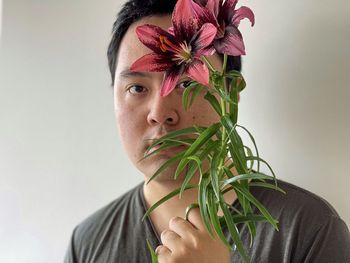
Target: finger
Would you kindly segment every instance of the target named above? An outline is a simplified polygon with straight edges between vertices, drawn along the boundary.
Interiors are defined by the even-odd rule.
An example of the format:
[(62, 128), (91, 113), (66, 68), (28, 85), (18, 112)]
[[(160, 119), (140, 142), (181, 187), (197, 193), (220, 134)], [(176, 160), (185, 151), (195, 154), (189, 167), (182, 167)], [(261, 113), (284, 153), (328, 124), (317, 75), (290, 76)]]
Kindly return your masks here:
[(200, 213), (200, 209), (198, 208), (193, 208), (189, 211), (188, 216), (188, 221), (197, 228), (197, 229), (201, 231), (205, 231), (206, 229), (206, 228), (202, 220)]
[(180, 244), (181, 246), (181, 239), (180, 235), (173, 231), (169, 229), (165, 229), (167, 230), (162, 231), (161, 236), (161, 240), (164, 246), (165, 245), (170, 251), (174, 251)]
[(159, 263), (166, 263), (168, 262), (171, 255), (171, 251), (165, 246), (163, 245), (161, 245), (156, 248), (155, 253), (157, 257)]
[(170, 219), (169, 224), (169, 228), (173, 231), (177, 233), (181, 238), (184, 238), (185, 236), (198, 230), (193, 224), (180, 217), (174, 217)]

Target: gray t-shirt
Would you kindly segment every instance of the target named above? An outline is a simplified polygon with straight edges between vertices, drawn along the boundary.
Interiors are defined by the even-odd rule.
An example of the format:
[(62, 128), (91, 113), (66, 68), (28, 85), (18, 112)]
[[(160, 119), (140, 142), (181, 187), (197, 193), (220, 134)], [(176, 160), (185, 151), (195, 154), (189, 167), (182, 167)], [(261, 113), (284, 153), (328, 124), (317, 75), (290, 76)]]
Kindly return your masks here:
[[(251, 187), (251, 192), (268, 210), (279, 222), (279, 231), (274, 230), (270, 224), (261, 222), (256, 224), (256, 235), (252, 247), (249, 248), (250, 236), (247, 226), (239, 223), (238, 228), (251, 262), (264, 263), (315, 262), (320, 263), (324, 262), (341, 263), (350, 262), (350, 235), (347, 226), (334, 209), (327, 201), (308, 191), (286, 182), (278, 180), (279, 187), (286, 191), (286, 195), (271, 189), (256, 187)], [(94, 213), (74, 228), (70, 243), (65, 258), (65, 263), (115, 263), (119, 262), (126, 263), (150, 263), (151, 259), (146, 240), (147, 238), (154, 250), (161, 242), (150, 220), (140, 221), (146, 210), (142, 182), (135, 187), (104, 207)], [(237, 252), (232, 252), (232, 262), (243, 262)], [(241, 209), (237, 199), (233, 204), (237, 209)], [(256, 209), (254, 213), (260, 213)]]

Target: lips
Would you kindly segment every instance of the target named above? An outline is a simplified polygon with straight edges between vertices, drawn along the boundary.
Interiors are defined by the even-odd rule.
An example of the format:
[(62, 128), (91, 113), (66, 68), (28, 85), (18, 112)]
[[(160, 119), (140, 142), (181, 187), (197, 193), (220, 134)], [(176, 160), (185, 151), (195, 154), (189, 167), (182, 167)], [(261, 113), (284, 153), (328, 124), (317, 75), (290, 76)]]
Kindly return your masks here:
[[(156, 154), (168, 154), (177, 153), (181, 152), (184, 148), (184, 145), (180, 145), (178, 146), (170, 147), (162, 150)], [(162, 144), (163, 143), (160, 143), (158, 144), (153, 147), (152, 148), (149, 153), (151, 153), (160, 148)]]

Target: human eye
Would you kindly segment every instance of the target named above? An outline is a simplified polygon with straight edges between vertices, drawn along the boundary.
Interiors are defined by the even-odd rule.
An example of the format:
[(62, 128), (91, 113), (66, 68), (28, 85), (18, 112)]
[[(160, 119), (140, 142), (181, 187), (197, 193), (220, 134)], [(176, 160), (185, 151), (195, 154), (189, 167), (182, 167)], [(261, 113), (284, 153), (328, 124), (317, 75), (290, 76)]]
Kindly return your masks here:
[(127, 88), (127, 91), (132, 94), (137, 94), (145, 92), (145, 88), (143, 86), (135, 84), (131, 84), (133, 85), (129, 85)]
[(188, 88), (191, 83), (191, 81), (189, 80), (184, 80), (180, 82), (179, 82), (176, 87), (181, 89), (185, 89)]

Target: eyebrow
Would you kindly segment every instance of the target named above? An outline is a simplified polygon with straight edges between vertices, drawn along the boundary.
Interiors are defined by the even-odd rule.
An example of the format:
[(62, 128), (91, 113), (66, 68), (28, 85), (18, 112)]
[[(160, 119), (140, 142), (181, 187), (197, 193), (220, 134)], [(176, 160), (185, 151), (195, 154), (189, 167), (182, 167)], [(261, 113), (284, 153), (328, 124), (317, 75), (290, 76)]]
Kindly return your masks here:
[(119, 75), (124, 78), (140, 77), (151, 78), (150, 74), (144, 72), (140, 72), (132, 71), (129, 69), (123, 69), (125, 70), (121, 71)]

